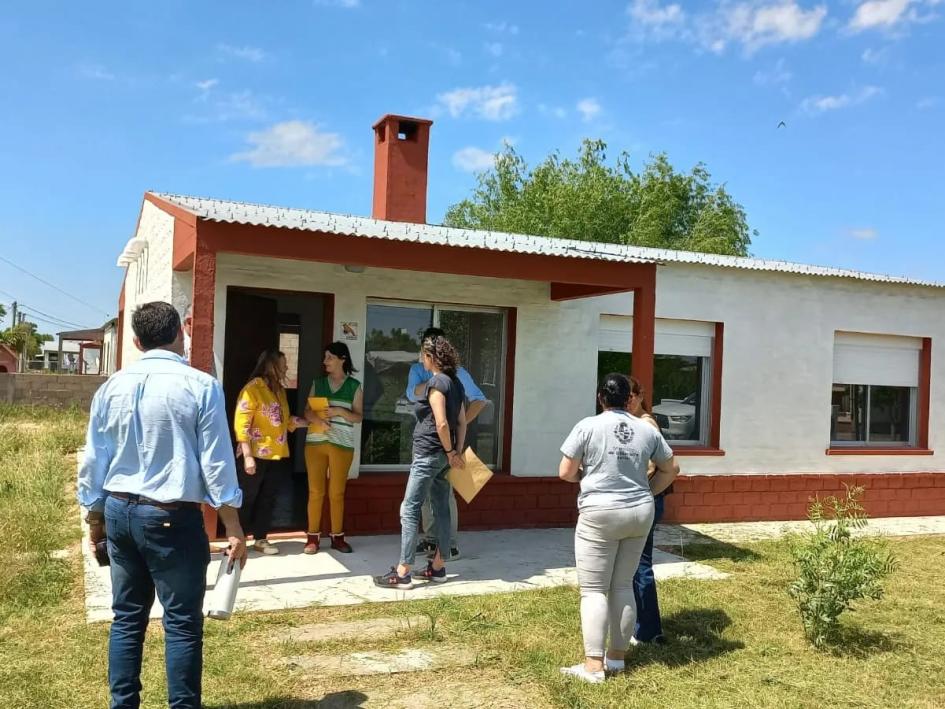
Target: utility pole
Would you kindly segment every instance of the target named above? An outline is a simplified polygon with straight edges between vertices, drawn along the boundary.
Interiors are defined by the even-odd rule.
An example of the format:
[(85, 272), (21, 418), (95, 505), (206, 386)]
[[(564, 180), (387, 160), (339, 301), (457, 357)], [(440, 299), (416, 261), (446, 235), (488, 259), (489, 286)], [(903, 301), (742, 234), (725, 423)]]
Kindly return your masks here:
[(12, 305), (12, 309), (11, 328), (14, 327), (17, 323), (18, 305), (17, 301), (13, 301)]

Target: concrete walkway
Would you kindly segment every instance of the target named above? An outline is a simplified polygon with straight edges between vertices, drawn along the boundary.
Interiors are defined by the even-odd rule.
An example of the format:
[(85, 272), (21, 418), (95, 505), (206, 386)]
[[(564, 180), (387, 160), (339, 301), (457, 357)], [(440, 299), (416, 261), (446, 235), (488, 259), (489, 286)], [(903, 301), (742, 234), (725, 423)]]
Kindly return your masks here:
[[(448, 565), (449, 581), (443, 585), (420, 582), (410, 591), (392, 591), (375, 587), (370, 576), (383, 573), (398, 560), (400, 537), (395, 535), (350, 538), (355, 551), (348, 555), (326, 550), (312, 556), (302, 554), (304, 537), (275, 540), (282, 554), (268, 557), (252, 551), (241, 581), (236, 611), (270, 610), (429, 598), (442, 595), (478, 595), (576, 584), (573, 551), (573, 529), (508, 530), (460, 533), (463, 558)], [(777, 538), (791, 532), (807, 531), (812, 528), (808, 522), (752, 522), (747, 523), (659, 525), (654, 539), (657, 547), (684, 549), (688, 545), (719, 543), (735, 544)], [(99, 568), (84, 542), (87, 621), (111, 620), (111, 592), (108, 568)], [(945, 516), (872, 519), (863, 534), (901, 536), (945, 534)], [(726, 575), (708, 566), (657, 549), (655, 556), (655, 573), (659, 580), (684, 577), (711, 580), (724, 579)], [(208, 605), (222, 555), (215, 553), (208, 569)], [(161, 611), (157, 603), (151, 615), (159, 618)], [(417, 565), (426, 563), (418, 556)]]
[[(336, 606), (375, 602), (429, 598), (442, 595), (478, 595), (576, 584), (573, 551), (573, 529), (538, 529), (461, 533), (462, 559), (448, 565), (449, 582), (442, 584), (420, 582), (410, 591), (392, 591), (374, 586), (370, 576), (385, 573), (398, 560), (400, 537), (393, 535), (349, 538), (355, 550), (351, 555), (324, 550), (312, 556), (302, 554), (304, 538), (277, 539), (276, 543), (282, 553), (275, 556), (265, 556), (252, 551), (242, 575), (236, 611), (275, 610), (313, 606)], [(99, 568), (84, 542), (87, 621), (92, 622), (112, 619), (109, 568)], [(658, 579), (676, 578), (723, 579), (725, 575), (706, 565), (689, 561), (658, 550), (655, 555), (655, 572)], [(207, 605), (212, 601), (212, 590), (222, 555), (214, 554), (208, 572)], [(160, 617), (160, 607), (156, 604), (151, 616)], [(426, 564), (418, 556), (417, 565)]]

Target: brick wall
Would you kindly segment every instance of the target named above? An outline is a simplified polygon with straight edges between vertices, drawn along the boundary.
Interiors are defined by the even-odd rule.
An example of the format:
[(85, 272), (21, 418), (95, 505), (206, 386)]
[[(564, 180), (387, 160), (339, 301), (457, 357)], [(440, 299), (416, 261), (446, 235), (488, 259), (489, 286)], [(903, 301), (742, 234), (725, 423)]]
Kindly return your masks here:
[(58, 406), (67, 407), (74, 404), (83, 409), (88, 409), (93, 395), (105, 380), (104, 377), (89, 375), (16, 374), (0, 374), (0, 402), (9, 403)]
[(708, 522), (806, 519), (808, 500), (816, 496), (840, 495), (844, 493), (844, 484), (865, 487), (863, 501), (867, 513), (874, 517), (945, 515), (945, 472), (932, 473), (885, 473), (695, 476), (681, 476), (674, 484), (674, 492), (666, 498), (664, 522)]
[[(513, 528), (573, 526), (577, 518), (576, 504), (577, 486), (563, 482), (555, 478), (526, 478), (496, 474), (470, 505), (457, 496), (461, 530), (475, 530)], [(396, 533), (400, 531), (399, 509), (406, 483), (406, 474), (368, 475), (349, 481), (346, 494), (345, 524), (347, 533), (354, 535), (361, 534)], [(327, 532), (328, 517), (327, 508), (322, 520)]]
[[(666, 498), (665, 522), (705, 522), (806, 519), (808, 501), (813, 497), (844, 493), (843, 484), (864, 486), (864, 507), (873, 517), (945, 515), (945, 473), (798, 474), (784, 475), (681, 476), (674, 484), (674, 492)], [(576, 499), (578, 487), (550, 477), (526, 478), (496, 474), (470, 506), (458, 498), (460, 530), (573, 526), (577, 520)], [(406, 483), (406, 474), (368, 475), (349, 481), (346, 497), (346, 532), (350, 535), (396, 533), (400, 530), (399, 509)], [(326, 533), (329, 529), (327, 504), (323, 517)]]

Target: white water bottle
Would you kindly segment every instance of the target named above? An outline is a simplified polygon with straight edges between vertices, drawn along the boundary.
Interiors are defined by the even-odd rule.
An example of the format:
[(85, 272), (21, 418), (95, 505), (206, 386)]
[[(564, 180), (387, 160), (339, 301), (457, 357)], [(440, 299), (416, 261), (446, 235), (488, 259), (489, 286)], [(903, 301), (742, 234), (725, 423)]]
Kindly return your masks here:
[(224, 556), (221, 562), (214, 589), (211, 607), (208, 613), (208, 617), (219, 620), (226, 620), (230, 618), (234, 609), (241, 572), (240, 564), (234, 561), (228, 556)]

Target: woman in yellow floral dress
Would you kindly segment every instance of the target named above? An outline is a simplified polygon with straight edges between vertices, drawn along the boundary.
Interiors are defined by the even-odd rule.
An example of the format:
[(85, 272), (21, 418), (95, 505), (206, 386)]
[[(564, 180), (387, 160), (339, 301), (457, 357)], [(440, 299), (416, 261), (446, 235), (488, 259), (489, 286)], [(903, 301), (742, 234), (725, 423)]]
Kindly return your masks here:
[(288, 433), (308, 425), (305, 419), (290, 415), (284, 385), (287, 368), (284, 353), (269, 349), (261, 354), (248, 382), (241, 391), (237, 401), (234, 422), (237, 444), (237, 473), (243, 493), (243, 503), (239, 510), (240, 523), (245, 533), (254, 535), (254, 550), (269, 555), (278, 554), (278, 548), (267, 539), (270, 528), (277, 479), (273, 463), (289, 457)]

